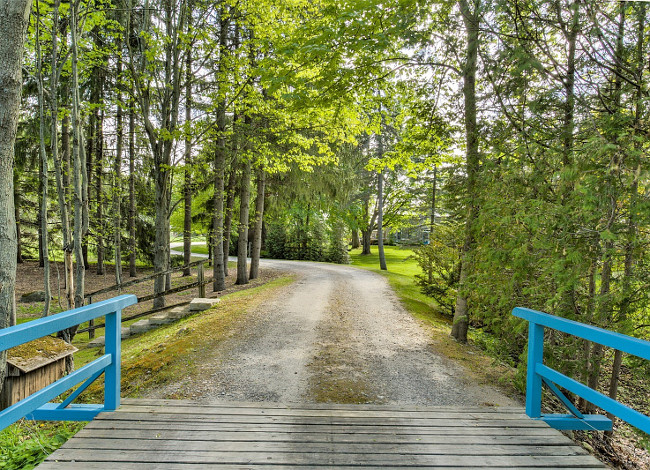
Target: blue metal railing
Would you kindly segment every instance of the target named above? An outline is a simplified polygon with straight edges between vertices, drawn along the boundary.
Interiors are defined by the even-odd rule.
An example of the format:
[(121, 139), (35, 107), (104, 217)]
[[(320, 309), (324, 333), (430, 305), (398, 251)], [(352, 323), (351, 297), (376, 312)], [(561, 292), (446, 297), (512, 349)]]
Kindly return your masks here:
[[(546, 366), (543, 362), (544, 328), (547, 327), (645, 359), (650, 360), (650, 342), (592, 326), (529, 309), (519, 307), (512, 310), (512, 314), (529, 322), (528, 358), (526, 404), (526, 412), (529, 417), (543, 420), (556, 429), (571, 430), (612, 430), (612, 421), (605, 416), (596, 414), (584, 415), (561, 393), (557, 385), (579, 396), (650, 435), (650, 417), (643, 414)], [(549, 388), (564, 404), (571, 414), (541, 414), (542, 384), (546, 384)]]
[[(123, 295), (117, 297), (43, 318), (0, 330), (0, 352), (100, 317), (105, 316), (105, 354), (94, 361), (67, 375), (17, 403), (0, 412), (0, 431), (21, 418), (41, 420), (56, 420), (89, 421), (102, 411), (115, 411), (120, 404), (121, 354), (121, 310), (138, 302), (135, 295)], [(71, 404), (86, 388), (103, 374), (105, 374), (104, 393), (104, 405), (94, 404), (89, 405), (79, 404)], [(81, 382), (85, 382), (61, 403), (49, 403), (50, 401)]]

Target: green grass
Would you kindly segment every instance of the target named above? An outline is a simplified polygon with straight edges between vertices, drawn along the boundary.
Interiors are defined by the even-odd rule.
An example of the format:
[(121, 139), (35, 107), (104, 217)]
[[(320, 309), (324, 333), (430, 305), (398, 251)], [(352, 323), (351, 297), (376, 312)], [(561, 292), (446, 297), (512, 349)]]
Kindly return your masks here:
[(66, 422), (44, 423), (22, 420), (0, 431), (0, 467), (4, 470), (31, 470), (78, 431), (84, 427), (86, 423), (72, 423)]
[[(191, 238), (192, 243), (198, 242), (202, 242), (205, 243), (206, 239), (205, 235), (196, 235)], [(170, 243), (179, 243), (184, 241), (183, 235), (180, 235), (170, 240)]]
[(193, 254), (208, 254), (208, 247), (205, 245), (193, 245), (191, 250)]

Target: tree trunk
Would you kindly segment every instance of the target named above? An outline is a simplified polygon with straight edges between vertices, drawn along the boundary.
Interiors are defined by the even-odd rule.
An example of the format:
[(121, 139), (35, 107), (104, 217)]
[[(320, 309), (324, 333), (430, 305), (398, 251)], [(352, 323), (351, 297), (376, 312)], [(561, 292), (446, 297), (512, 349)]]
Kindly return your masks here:
[[(43, 251), (43, 231), (42, 216), (42, 212), (40, 209), (37, 214), (37, 222), (36, 220), (37, 227), (38, 247), (38, 251), (39, 267), (43, 268), (45, 264), (44, 260)], [(39, 165), (39, 181), (38, 188), (39, 192), (38, 199), (38, 208), (42, 207), (43, 202), (42, 200), (43, 184), (42, 167), (43, 166)]]
[[(185, 147), (184, 162), (185, 166), (184, 175), (184, 216), (183, 239), (183, 253), (184, 265), (187, 266), (183, 271), (183, 276), (191, 276), (191, 270), (188, 265), (191, 263), (192, 223), (192, 140), (188, 132), (185, 139)], [(188, 53), (186, 59), (185, 82), (185, 121), (187, 126), (191, 122), (192, 100), (192, 54)], [(188, 21), (188, 34), (190, 30)]]
[(17, 182), (18, 181), (14, 180), (14, 198), (15, 210), (16, 232), (17, 256), (16, 257), (17, 263), (20, 264), (24, 262), (22, 254), (22, 243), (20, 214), (21, 192), (17, 188)]
[[(249, 224), (250, 181), (251, 169), (251, 162), (247, 160), (242, 163), (242, 172), (240, 194), (240, 214), (238, 230), (238, 250), (237, 275), (236, 284), (248, 284), (247, 256)], [(246, 121), (250, 120), (247, 116)]]
[[(214, 162), (215, 169), (213, 223), (212, 230), (213, 236), (212, 240), (213, 268), (213, 292), (219, 292), (225, 290), (225, 282), (223, 246), (223, 233), (224, 181), (225, 151), (225, 140), (222, 133), (217, 138), (217, 147)], [(225, 111), (223, 115), (224, 129), (225, 127)], [(222, 127), (218, 123), (218, 128)], [(220, 116), (217, 120), (221, 121)], [(222, 114), (219, 110), (218, 114)]]
[[(85, 269), (90, 269), (88, 248), (89, 216), (92, 185), (91, 186), (93, 171), (93, 161), (95, 153), (95, 147), (97, 140), (97, 123), (99, 119), (99, 108), (96, 108), (88, 115), (86, 148), (82, 163), (82, 168), (85, 169), (85, 175), (82, 181), (83, 197), (84, 200), (82, 208), (83, 215), (82, 220), (83, 229), (82, 238), (83, 247), (82, 251)], [(91, 85), (90, 101), (97, 104), (99, 100), (97, 83), (98, 79), (96, 72), (90, 79)], [(74, 121), (73, 123), (73, 135), (74, 133)], [(82, 125), (80, 120), (79, 125)]]
[[(96, 124), (97, 126), (95, 148), (96, 152), (95, 165), (95, 169), (96, 175), (95, 180), (96, 186), (95, 190), (96, 194), (96, 219), (95, 223), (96, 237), (96, 246), (97, 262), (96, 271), (97, 275), (105, 275), (105, 266), (104, 261), (105, 257), (104, 236), (104, 209), (103, 180), (103, 165), (104, 155), (103, 155), (104, 141), (103, 128), (104, 114), (103, 110), (99, 113), (99, 118)], [(100, 101), (103, 101), (103, 77), (100, 81)]]
[(479, 42), (479, 24), (478, 3), (474, 5), (475, 10), (471, 11), (468, 0), (460, 0), (460, 7), (466, 30), (467, 47), (466, 52), (466, 59), (463, 69), (463, 81), (464, 115), (466, 138), (467, 203), (468, 208), (465, 226), (465, 240), (462, 250), (461, 272), (451, 335), (459, 342), (467, 342), (467, 332), (469, 324), (468, 291), (467, 282), (470, 258), (474, 243), (473, 236), (473, 227), (478, 215), (477, 194), (477, 179), (479, 171), (479, 146), (477, 125), (476, 88), (477, 59)]
[[(123, 147), (123, 121), (122, 94), (120, 86), (118, 83), (117, 100), (116, 127), (116, 151), (113, 172), (114, 183), (113, 188), (113, 215), (114, 245), (115, 277), (116, 285), (121, 285), (122, 281), (122, 250), (121, 213), (122, 191), (122, 176), (121, 171)], [(122, 57), (118, 54), (116, 72), (117, 78), (120, 79), (122, 74)]]
[[(213, 218), (214, 246), (213, 254), (214, 258), (213, 269), (213, 291), (218, 292), (225, 290), (225, 274), (224, 247), (223, 241), (224, 227), (224, 177), (226, 161), (226, 94), (220, 90), (217, 112), (217, 139), (214, 159), (215, 173), (214, 191), (215, 195), (215, 202)], [(225, 83), (227, 66), (226, 61), (228, 51), (227, 44), (227, 38), (229, 21), (226, 12), (226, 7), (222, 6), (220, 10), (219, 57), (218, 76), (221, 83)]]
[[(154, 258), (154, 273), (161, 273), (166, 271), (168, 258), (166, 254), (167, 233), (169, 229), (168, 220), (168, 212), (167, 195), (169, 175), (169, 170), (164, 166), (159, 163), (155, 175), (155, 235)], [(155, 278), (154, 285), (154, 294), (161, 294), (165, 291), (166, 283), (166, 276), (160, 275)], [(158, 297), (153, 300), (153, 309), (165, 307), (165, 297)], [(164, 161), (162, 156), (154, 157), (157, 161)]]
[[(183, 255), (184, 265), (189, 265), (191, 261), (192, 243), (192, 190), (191, 159), (190, 152), (186, 150), (185, 160), (184, 183), (184, 215), (183, 238)], [(191, 269), (187, 266), (183, 271), (183, 276), (191, 276)], [(186, 146), (188, 145), (188, 141), (186, 141)]]
[(355, 229), (352, 230), (352, 234), (351, 249), (355, 249), (360, 247), (359, 230), (355, 228)]
[(362, 255), (370, 255), (371, 253), (371, 236), (372, 230), (373, 229), (369, 228), (368, 229), (362, 230)]
[[(61, 149), (63, 154), (62, 157), (62, 180), (64, 191), (64, 199), (68, 210), (68, 214), (72, 214), (73, 204), (73, 184), (71, 183), (72, 165), (72, 156), (70, 136), (70, 121), (69, 112), (65, 113), (61, 123)], [(63, 107), (65, 108), (69, 107), (70, 102), (64, 101)]]
[(254, 230), (251, 256), (250, 279), (256, 279), (259, 275), (259, 265), (262, 242), (262, 236), (263, 218), (265, 202), (265, 195), (266, 173), (263, 167), (258, 168), (257, 185), (257, 191), (255, 212), (254, 221)]
[(362, 255), (371, 255), (371, 236), (373, 228), (373, 223), (370, 217), (369, 210), (369, 194), (366, 193), (363, 203), (363, 219), (365, 226), (361, 231), (362, 235)]
[[(37, 13), (36, 28), (36, 50), (37, 72), (38, 98), (39, 128), (39, 152), (41, 163), (41, 187), (42, 191), (41, 196), (40, 221), (41, 249), (43, 265), (44, 287), (44, 305), (42, 317), (49, 316), (51, 295), (50, 282), (49, 243), (48, 214), (47, 210), (49, 197), (48, 196), (48, 158), (45, 148), (45, 134), (44, 91), (42, 57), (40, 42), (40, 21), (41, 23), (39, 3), (37, 1), (36, 8)], [(52, 93), (56, 93), (53, 89)]]
[[(86, 170), (81, 119), (80, 118), (80, 86), (78, 74), (78, 41), (77, 36), (78, 32), (77, 21), (78, 15), (77, 4), (73, 3), (70, 14), (71, 24), (71, 55), (73, 108), (71, 118), (71, 122), (73, 133), (73, 144), (72, 148), (73, 158), (74, 200), (75, 217), (74, 228), (74, 243), (76, 267), (75, 290), (75, 307), (78, 308), (84, 305), (85, 275), (85, 262), (82, 250), (82, 239), (88, 228), (88, 202), (87, 198), (88, 190), (87, 178), (91, 175)], [(76, 328), (64, 331), (64, 339), (70, 343), (76, 331)], [(70, 364), (66, 360), (66, 368), (70, 371)]]
[[(378, 250), (380, 266), (380, 270), (387, 270), (383, 238), (383, 168), (378, 172), (377, 179), (377, 188), (378, 198), (377, 205), (378, 217), (377, 221), (378, 231)], [(379, 159), (383, 158), (384, 151), (383, 140), (381, 133), (378, 136), (378, 155)], [(382, 126), (384, 119), (382, 114), (382, 116)], [(380, 112), (381, 114), (381, 107)]]
[[(187, 52), (186, 45), (182, 44), (187, 35), (182, 34), (185, 29), (185, 20), (187, 16), (187, 5), (184, 1), (179, 3), (167, 0), (161, 4), (161, 25), (168, 40), (164, 43), (164, 60), (160, 60), (160, 78), (168, 85), (161, 90), (160, 108), (155, 119), (153, 119), (151, 105), (151, 82), (134, 81), (134, 88), (140, 115), (143, 121), (152, 153), (155, 191), (155, 214), (154, 273), (158, 274), (154, 282), (154, 308), (162, 308), (165, 304), (163, 293), (171, 282), (171, 276), (161, 274), (169, 268), (169, 249), (170, 234), (169, 219), (171, 192), (171, 174), (172, 162), (171, 155), (175, 145), (175, 139), (167, 137), (177, 132), (181, 89), (181, 76), (184, 69), (184, 60), (181, 56), (181, 52)], [(148, 68), (145, 53), (142, 57), (141, 72)], [(129, 65), (134, 73), (136, 65), (132, 53)], [(161, 122), (162, 127), (158, 127), (153, 121)]]
[(378, 227), (378, 250), (380, 266), (380, 270), (387, 270), (386, 260), (385, 255), (384, 249), (383, 234), (383, 170), (378, 173), (378, 219), (377, 223)]
[[(57, 92), (59, 81), (58, 46), (60, 0), (55, 0), (52, 15), (52, 33), (51, 73), (50, 88), (52, 92), (50, 99), (51, 129), (50, 135), (51, 143), (50, 149), (54, 165), (57, 196), (62, 228), (62, 247), (64, 259), (65, 294), (68, 310), (74, 307), (74, 270), (72, 254), (73, 250), (70, 229), (70, 206), (66, 192), (69, 185), (69, 132), (68, 128), (69, 122), (67, 112), (62, 122), (62, 161), (59, 156), (58, 141), (58, 116), (59, 108)], [(62, 162), (66, 167), (65, 172), (62, 168)]]
[(236, 168), (232, 168), (230, 172), (228, 186), (226, 190), (227, 195), (225, 212), (224, 225), (223, 257), (223, 264), (224, 276), (228, 277), (228, 262), (230, 247), (230, 242), (232, 226), (232, 220), (234, 208), (236, 188)]
[(431, 207), (430, 224), (429, 241), (431, 244), (435, 225), (436, 200), (437, 184), (437, 165), (434, 165), (434, 169), (432, 185), (432, 202)]
[(136, 260), (136, 234), (135, 221), (136, 209), (135, 186), (135, 112), (132, 105), (129, 111), (129, 277), (137, 277)]
[(209, 266), (213, 265), (213, 249), (214, 245), (213, 238), (213, 228), (211, 225), (208, 231), (207, 238), (208, 260), (208, 264)]
[[(15, 213), (13, 199), (13, 179), (14, 147), (20, 108), (20, 101), (22, 86), (22, 67), (25, 32), (28, 24), (31, 0), (0, 0), (0, 63), (0, 189), (0, 261), (0, 329), (8, 327), (13, 318), (15, 324), (15, 286), (17, 261)], [(0, 392), (6, 375), (6, 351), (1, 351), (0, 356)]]

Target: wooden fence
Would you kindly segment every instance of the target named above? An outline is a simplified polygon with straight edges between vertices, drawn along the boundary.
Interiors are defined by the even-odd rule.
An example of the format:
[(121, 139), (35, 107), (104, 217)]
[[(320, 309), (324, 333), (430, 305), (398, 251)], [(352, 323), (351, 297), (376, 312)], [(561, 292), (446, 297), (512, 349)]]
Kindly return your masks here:
[[(171, 269), (126, 282), (103, 288), (85, 295), (86, 305), (93, 304), (93, 297), (115, 291), (119, 294), (125, 289), (132, 286), (155, 279), (161, 276), (166, 276), (190, 268), (197, 267), (197, 281), (184, 285), (169, 289), (157, 294), (153, 294), (137, 297), (138, 303), (145, 302), (169, 295), (189, 290), (194, 288), (198, 288), (198, 297), (202, 298), (206, 296), (205, 286), (213, 281), (212, 277), (206, 279), (204, 273), (204, 264), (210, 260), (198, 260), (183, 266)], [(191, 301), (183, 301), (175, 304), (153, 309), (130, 316), (122, 318), (122, 322), (128, 321), (151, 315), (160, 311), (187, 305)], [(88, 327), (78, 330), (77, 333), (81, 333), (88, 332), (90, 340), (94, 338), (96, 329), (104, 328), (104, 324), (95, 325), (94, 320), (90, 320)]]

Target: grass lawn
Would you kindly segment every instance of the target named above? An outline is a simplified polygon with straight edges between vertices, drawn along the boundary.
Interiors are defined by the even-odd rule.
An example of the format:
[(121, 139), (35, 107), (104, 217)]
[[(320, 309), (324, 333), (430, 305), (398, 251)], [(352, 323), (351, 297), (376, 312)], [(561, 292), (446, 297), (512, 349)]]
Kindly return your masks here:
[(208, 247), (205, 245), (193, 245), (191, 249), (192, 253), (195, 254), (208, 254)]

